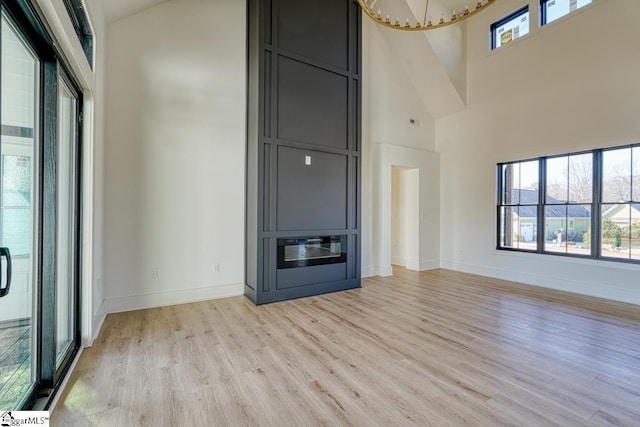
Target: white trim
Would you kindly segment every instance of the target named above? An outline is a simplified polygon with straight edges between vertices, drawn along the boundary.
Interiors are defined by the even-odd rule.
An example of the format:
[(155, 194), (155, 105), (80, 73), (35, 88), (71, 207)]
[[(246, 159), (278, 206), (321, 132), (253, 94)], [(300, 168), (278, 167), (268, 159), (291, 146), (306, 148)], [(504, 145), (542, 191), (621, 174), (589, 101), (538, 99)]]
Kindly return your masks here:
[(442, 268), (515, 282), (539, 287), (553, 289), (583, 295), (627, 303), (640, 305), (640, 289), (627, 289), (574, 280), (560, 278), (553, 276), (537, 273), (532, 273), (487, 267), (480, 265), (465, 263), (446, 261), (442, 261)]
[(371, 267), (361, 267), (361, 277), (363, 278), (368, 277), (372, 277), (376, 276), (375, 271), (375, 269)]
[(387, 265), (389, 266), (380, 267), (376, 267), (376, 276), (384, 277), (393, 276), (393, 270), (391, 265)]
[(420, 271), (432, 270), (440, 268), (440, 264), (439, 260), (428, 260), (430, 261), (414, 262), (408, 262), (406, 266), (407, 270)]
[(92, 334), (94, 328), (94, 318), (90, 315), (94, 293), (93, 277), (94, 273), (94, 174), (95, 167), (94, 148), (95, 141), (94, 134), (94, 113), (95, 103), (92, 91), (84, 90), (82, 134), (83, 141), (81, 165), (82, 169), (82, 182), (80, 190), (82, 203), (81, 246), (81, 308), (81, 339), (83, 343), (92, 343), (96, 336)]
[(84, 349), (83, 347), (80, 347), (71, 364), (68, 371), (52, 399), (48, 409), (51, 415), (54, 411), (60, 398), (63, 394), (66, 387), (79, 361)]
[(91, 347), (99, 335), (100, 331), (105, 320), (107, 315), (105, 309), (107, 301), (103, 300), (97, 311), (93, 315), (92, 320), (92, 324), (93, 328), (91, 336), (85, 341), (83, 338), (83, 347)]
[(404, 257), (392, 256), (391, 263), (393, 265), (404, 267), (408, 264), (405, 258)]
[[(58, 46), (68, 62), (75, 76), (83, 87), (93, 89), (96, 87), (96, 80), (94, 71), (91, 68), (85, 55), (70, 18), (63, 1), (37, 0), (36, 1), (47, 23)], [(93, 18), (88, 13), (92, 28), (94, 29)], [(94, 30), (94, 56), (95, 56), (96, 36)], [(95, 67), (95, 58), (94, 59), (94, 69)]]
[(407, 270), (418, 271), (420, 271), (420, 263), (416, 261), (409, 261), (404, 265)]
[(240, 296), (244, 294), (244, 283), (221, 285), (185, 290), (170, 291), (151, 293), (105, 299), (105, 305), (106, 313), (114, 313), (167, 306), (229, 297)]
[(361, 277), (387, 277), (393, 275), (392, 266), (391, 265), (384, 267), (361, 267)]
[[(440, 200), (439, 175), (440, 162), (439, 153), (431, 151), (380, 143), (373, 147), (374, 160), (373, 164), (375, 180), (374, 184), (374, 212), (373, 221), (374, 227), (373, 234), (374, 238), (373, 257), (375, 263), (384, 267), (378, 267), (378, 275), (383, 277), (392, 275), (391, 264), (392, 259), (391, 242), (392, 166), (398, 166), (419, 170), (419, 194), (418, 229), (413, 231), (419, 235), (418, 244), (418, 251), (419, 257), (436, 258), (440, 257), (439, 246), (440, 238), (439, 234), (440, 214), (439, 204), (431, 202)], [(420, 270), (421, 264), (414, 263), (411, 269)]]

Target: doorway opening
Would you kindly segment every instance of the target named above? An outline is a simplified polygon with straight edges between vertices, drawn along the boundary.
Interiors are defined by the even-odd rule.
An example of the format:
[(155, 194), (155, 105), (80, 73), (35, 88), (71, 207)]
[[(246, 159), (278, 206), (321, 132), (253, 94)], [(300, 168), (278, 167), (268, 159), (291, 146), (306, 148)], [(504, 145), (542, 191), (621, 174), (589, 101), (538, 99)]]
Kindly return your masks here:
[(419, 270), (419, 207), (420, 203), (419, 194), (419, 169), (392, 165), (391, 182), (391, 264), (413, 270)]

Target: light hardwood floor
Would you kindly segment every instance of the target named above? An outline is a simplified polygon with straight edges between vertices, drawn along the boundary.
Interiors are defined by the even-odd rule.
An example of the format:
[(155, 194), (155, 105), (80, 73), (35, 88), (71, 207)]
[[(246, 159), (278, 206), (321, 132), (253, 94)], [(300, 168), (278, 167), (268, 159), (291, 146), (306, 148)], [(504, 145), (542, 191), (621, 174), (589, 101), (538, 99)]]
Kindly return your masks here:
[(52, 418), (52, 426), (192, 426), (406, 426), (525, 426), (640, 425), (640, 307), (616, 303), (443, 270), (416, 273), (397, 268), (395, 278), (365, 278), (361, 289), (256, 307), (243, 297), (109, 315), (94, 346), (84, 351)]

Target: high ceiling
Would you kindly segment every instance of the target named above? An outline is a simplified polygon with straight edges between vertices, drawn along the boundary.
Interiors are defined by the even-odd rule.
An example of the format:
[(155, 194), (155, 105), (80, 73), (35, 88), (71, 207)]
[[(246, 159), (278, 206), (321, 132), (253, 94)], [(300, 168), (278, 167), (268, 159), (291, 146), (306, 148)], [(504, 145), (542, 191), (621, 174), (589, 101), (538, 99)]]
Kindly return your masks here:
[[(103, 0), (104, 8), (107, 22), (113, 22), (143, 10), (165, 2), (170, 0)], [(430, 2), (429, 13), (435, 20), (439, 18), (441, 13), (445, 13), (448, 20), (453, 9), (462, 10), (468, 4), (473, 9), (477, 0), (434, 0)], [(413, 10), (418, 11), (420, 15), (424, 14), (424, 8), (426, 0), (377, 0), (376, 7), (381, 7), (387, 13), (394, 14), (397, 9), (398, 4), (404, 3), (404, 8), (408, 4)], [(422, 16), (418, 17), (422, 20)]]
[(168, 1), (169, 0), (103, 0), (103, 5), (106, 19), (108, 23), (113, 22), (146, 9)]

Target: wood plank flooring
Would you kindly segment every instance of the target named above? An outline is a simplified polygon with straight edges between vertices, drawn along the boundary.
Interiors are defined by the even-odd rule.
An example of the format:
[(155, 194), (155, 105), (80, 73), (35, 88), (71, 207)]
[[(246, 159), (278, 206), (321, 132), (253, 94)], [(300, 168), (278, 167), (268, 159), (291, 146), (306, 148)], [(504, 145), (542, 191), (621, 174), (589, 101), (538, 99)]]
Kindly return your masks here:
[(52, 418), (52, 426), (164, 426), (187, 425), (230, 426), (573, 426), (640, 425), (640, 307), (616, 303), (444, 270), (417, 273), (396, 268), (395, 277), (364, 279), (360, 289), (257, 307), (242, 297), (109, 315), (94, 346), (84, 351)]

